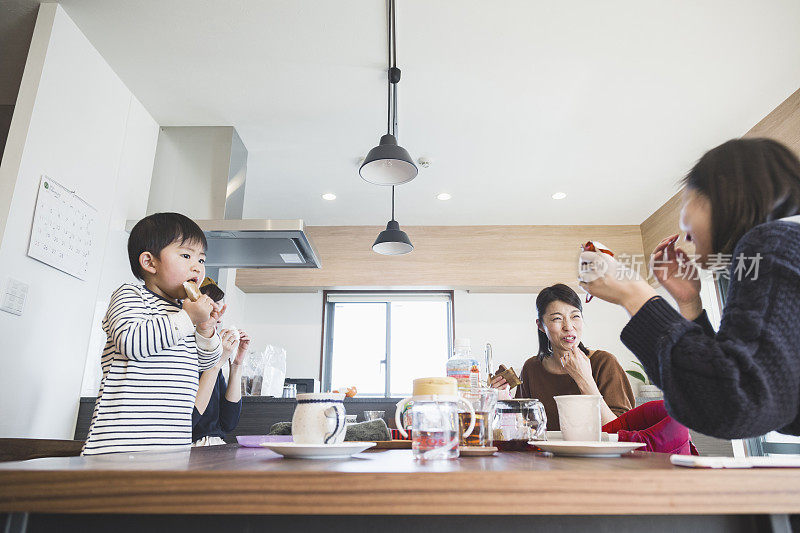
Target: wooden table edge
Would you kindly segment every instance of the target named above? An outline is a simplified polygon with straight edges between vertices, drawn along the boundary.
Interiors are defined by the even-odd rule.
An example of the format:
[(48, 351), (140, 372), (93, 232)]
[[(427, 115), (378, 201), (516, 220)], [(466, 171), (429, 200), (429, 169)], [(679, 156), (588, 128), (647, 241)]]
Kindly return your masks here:
[(102, 470), (82, 471), (38, 470), (0, 470), (0, 512), (182, 514), (425, 515), (610, 515), (637, 514), (755, 514), (800, 513), (800, 475), (789, 470), (784, 471), (722, 470), (667, 469), (636, 471), (612, 471), (608, 477), (576, 471), (521, 471), (492, 475), (487, 472), (329, 472), (222, 470), (158, 471)]

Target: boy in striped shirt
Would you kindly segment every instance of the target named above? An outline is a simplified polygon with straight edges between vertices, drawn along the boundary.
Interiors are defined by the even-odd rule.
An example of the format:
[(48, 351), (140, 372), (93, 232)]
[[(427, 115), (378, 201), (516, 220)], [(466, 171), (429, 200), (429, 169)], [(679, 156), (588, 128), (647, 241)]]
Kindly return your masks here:
[(203, 232), (192, 220), (178, 213), (157, 213), (140, 220), (131, 231), (128, 242), (128, 254), (133, 273), (144, 285), (124, 284), (112, 295), (102, 326), (108, 337), (101, 361), (103, 375), (87, 440), (83, 451), (84, 455), (164, 449), (188, 449), (192, 441), (192, 414), (198, 386), (198, 373), (217, 364), (222, 348), (215, 326), (223, 310), (204, 294), (195, 303), (188, 299), (182, 284), (187, 281), (198, 283), (205, 278), (205, 253), (207, 245)]

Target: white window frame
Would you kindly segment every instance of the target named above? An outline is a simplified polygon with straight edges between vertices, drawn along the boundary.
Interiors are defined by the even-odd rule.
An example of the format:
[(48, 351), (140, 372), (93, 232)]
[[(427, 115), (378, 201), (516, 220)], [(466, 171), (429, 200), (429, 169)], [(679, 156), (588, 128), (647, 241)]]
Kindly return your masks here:
[(433, 301), (438, 300), (447, 302), (448, 327), (448, 353), (452, 352), (454, 333), (454, 290), (408, 290), (390, 291), (332, 290), (323, 292), (323, 340), (321, 366), (322, 390), (326, 391), (331, 390), (333, 360), (332, 356), (333, 338), (333, 325), (335, 318), (335, 304), (344, 302), (351, 303), (386, 303), (387, 307), (386, 316), (386, 346), (384, 359), (380, 362), (383, 366), (385, 383), (383, 397), (388, 398), (392, 397), (391, 385), (391, 303), (399, 301)]

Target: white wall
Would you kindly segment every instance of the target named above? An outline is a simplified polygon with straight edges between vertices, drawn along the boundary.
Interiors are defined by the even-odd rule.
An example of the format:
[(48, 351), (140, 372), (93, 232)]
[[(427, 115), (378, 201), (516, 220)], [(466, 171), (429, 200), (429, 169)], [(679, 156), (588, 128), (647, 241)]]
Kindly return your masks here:
[[(106, 301), (114, 287), (132, 278), (127, 260), (124, 220), (144, 216), (158, 131), (156, 123), (57, 4), (42, 4), (40, 10), (0, 173), (0, 190), (14, 195), (4, 199), (9, 207), (0, 249), (0, 282), (11, 276), (30, 285), (23, 316), (0, 312), (0, 365), (0, 437), (72, 438), (95, 310)], [(26, 256), (40, 176), (45, 173), (71, 189), (97, 209), (98, 221), (87, 280), (79, 280)]]
[(259, 294), (251, 293), (246, 295), (244, 323), (240, 325), (251, 337), (253, 349), (263, 350), (266, 343), (282, 347), (287, 351), (287, 378), (319, 378), (322, 325), (322, 294), (318, 293), (289, 293)]

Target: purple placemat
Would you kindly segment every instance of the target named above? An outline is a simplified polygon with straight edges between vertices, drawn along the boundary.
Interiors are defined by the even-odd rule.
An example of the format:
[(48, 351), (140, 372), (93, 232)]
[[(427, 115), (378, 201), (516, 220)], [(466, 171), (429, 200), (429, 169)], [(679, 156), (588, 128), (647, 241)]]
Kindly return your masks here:
[(237, 441), (241, 447), (260, 447), (261, 443), (290, 442), (294, 441), (292, 435), (250, 435), (248, 436), (237, 436)]

